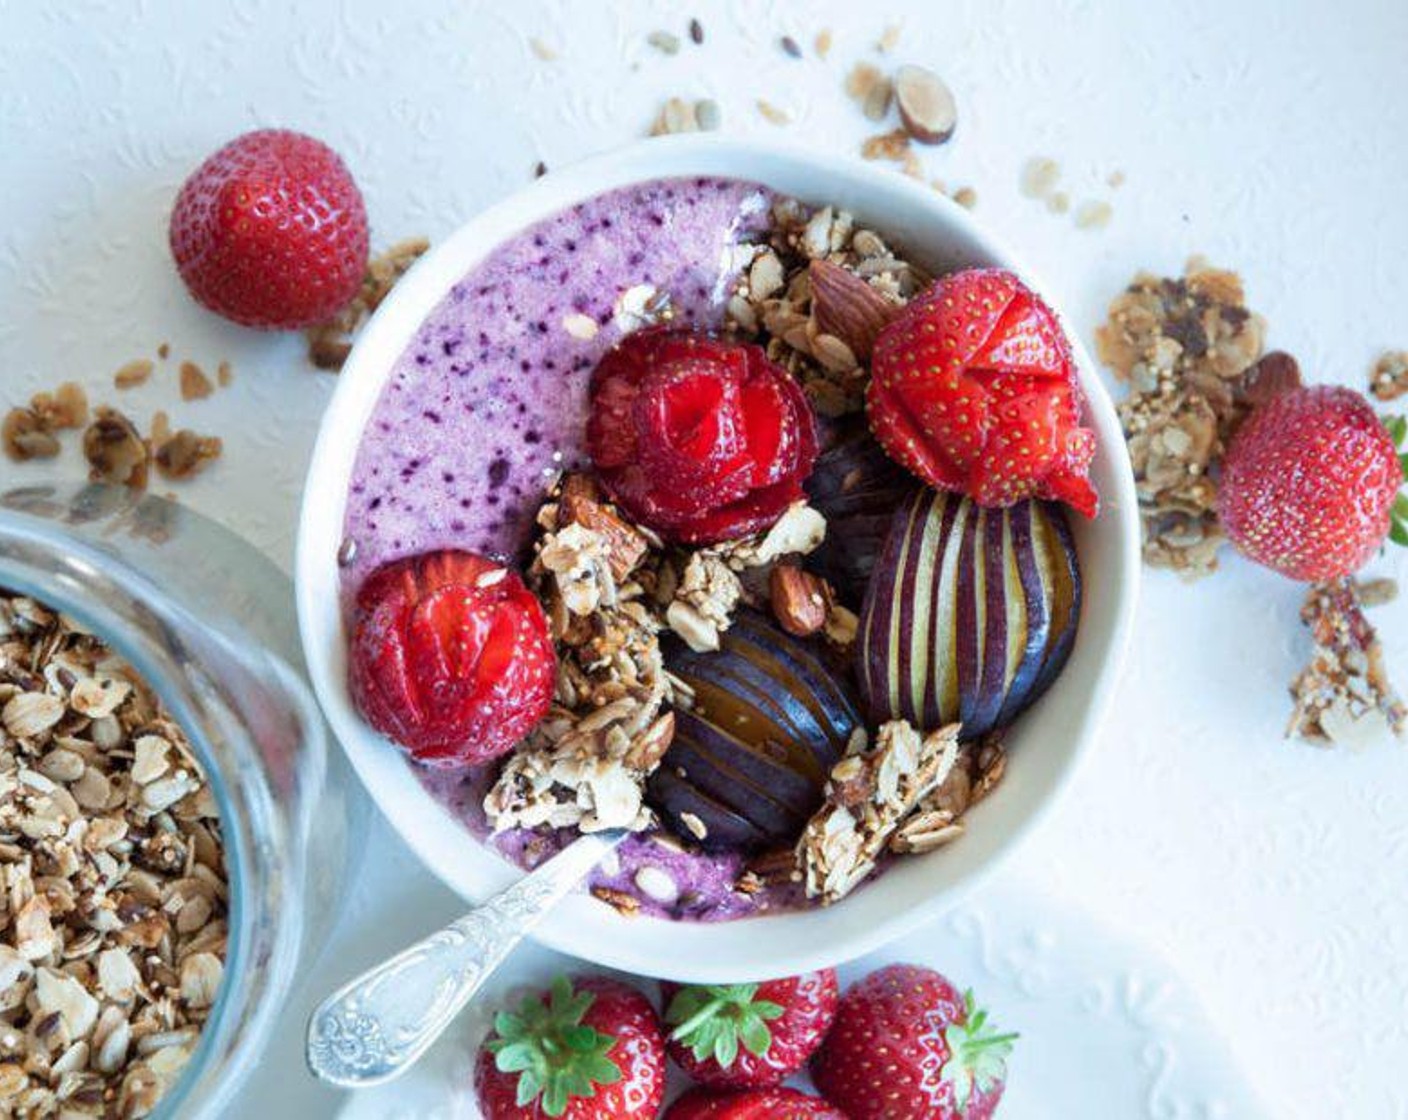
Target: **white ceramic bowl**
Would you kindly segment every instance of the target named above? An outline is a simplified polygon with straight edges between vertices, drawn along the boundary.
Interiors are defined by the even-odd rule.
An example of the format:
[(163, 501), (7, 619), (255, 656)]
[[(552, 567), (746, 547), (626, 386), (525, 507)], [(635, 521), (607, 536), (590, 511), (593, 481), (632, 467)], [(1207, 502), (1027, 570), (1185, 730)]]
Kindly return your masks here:
[[(342, 534), (347, 483), (362, 430), (389, 372), (421, 323), (451, 287), (492, 249), (530, 224), (594, 195), (632, 182), (676, 176), (723, 176), (754, 180), (809, 201), (845, 206), (935, 273), (974, 263), (1007, 266), (1044, 291), (1019, 260), (965, 211), (938, 193), (899, 174), (854, 160), (712, 137), (656, 138), (552, 172), (472, 220), (426, 255), (396, 287), (363, 332), (343, 371), (321, 427), (305, 489), (296, 565), (298, 611), (309, 671), (333, 730), (375, 801), (428, 867), (469, 901), (482, 900), (521, 874), (492, 850), (473, 841), (449, 812), (423, 790), (401, 753), (359, 719), (346, 688), (346, 638), (339, 602), (338, 550)], [(1104, 506), (1094, 523), (1073, 517), (1086, 590), (1078, 641), (1063, 675), (1009, 734), (1010, 764), (1000, 790), (973, 810), (961, 841), (925, 856), (906, 858), (837, 906), (711, 925), (625, 917), (586, 895), (570, 898), (541, 928), (536, 938), (557, 950), (630, 972), (685, 981), (738, 982), (800, 972), (858, 957), (948, 908), (1015, 847), (1054, 806), (1092, 743), (1114, 687), (1128, 638), (1139, 575), (1138, 524), (1132, 478), (1116, 414), (1085, 350), (1074, 346), (1100, 447), (1092, 472)]]

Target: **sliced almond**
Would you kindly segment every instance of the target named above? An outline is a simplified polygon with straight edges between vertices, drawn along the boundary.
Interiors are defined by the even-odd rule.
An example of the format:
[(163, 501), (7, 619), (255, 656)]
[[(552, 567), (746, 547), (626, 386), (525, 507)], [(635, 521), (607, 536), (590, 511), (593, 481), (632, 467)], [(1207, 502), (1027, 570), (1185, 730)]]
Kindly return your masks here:
[(894, 78), (895, 98), (903, 124), (911, 137), (924, 144), (941, 144), (950, 139), (955, 130), (957, 118), (956, 103), (947, 85), (933, 72), (923, 67), (906, 64), (897, 70)]
[(819, 333), (839, 338), (861, 362), (869, 361), (877, 335), (903, 309), (857, 275), (831, 261), (820, 259), (810, 262), (809, 275), (813, 298), (812, 311)]

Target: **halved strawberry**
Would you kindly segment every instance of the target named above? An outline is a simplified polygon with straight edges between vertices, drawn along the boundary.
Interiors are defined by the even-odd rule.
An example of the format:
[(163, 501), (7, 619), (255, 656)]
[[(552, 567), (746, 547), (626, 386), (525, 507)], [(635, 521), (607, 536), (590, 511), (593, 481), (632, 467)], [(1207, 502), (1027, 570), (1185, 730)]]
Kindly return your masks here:
[(439, 765), (461, 765), (485, 762), (511, 749), (545, 715), (555, 685), (555, 654), (541, 606), (516, 573), (475, 553), (443, 550), (396, 561), (373, 572), (358, 592), (350, 654), (350, 687), (355, 704), (373, 727), (399, 742), (419, 761)]
[(760, 348), (696, 333), (652, 329), (630, 335), (603, 358), (593, 375), (586, 443), (596, 468), (611, 497), (635, 520), (676, 542), (705, 543), (741, 536), (767, 526), (802, 495), (801, 485), (817, 457), (817, 438), (813, 413), (797, 381), (785, 370), (771, 362)]
[(1052, 310), (1014, 275), (1002, 269), (972, 269), (941, 278), (908, 305), (877, 337), (867, 398), (871, 429), (892, 458), (934, 487), (965, 493), (982, 505), (1006, 506), (1031, 497), (1063, 500), (1087, 516), (1095, 516), (1099, 500), (1087, 476), (1095, 448), (1093, 433), (1080, 426), (1083, 402), (1069, 345)]

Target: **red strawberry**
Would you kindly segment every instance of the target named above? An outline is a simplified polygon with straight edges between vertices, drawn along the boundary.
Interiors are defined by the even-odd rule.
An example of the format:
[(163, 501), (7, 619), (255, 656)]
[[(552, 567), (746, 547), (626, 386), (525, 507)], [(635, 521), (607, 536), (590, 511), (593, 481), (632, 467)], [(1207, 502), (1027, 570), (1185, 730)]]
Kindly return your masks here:
[(667, 1025), (674, 1028), (669, 1039), (669, 1054), (695, 1082), (713, 1087), (743, 1088), (776, 1086), (803, 1067), (829, 1029), (837, 1007), (838, 987), (835, 971), (827, 970), (755, 984), (711, 986), (663, 985)]
[(845, 1114), (824, 1100), (789, 1088), (773, 1088), (727, 1093), (714, 1093), (704, 1089), (694, 1090), (675, 1103), (665, 1114), (665, 1120), (847, 1120)]
[(1006, 1077), (1005, 1060), (1017, 1035), (993, 1033), (984, 1011), (975, 1008), (971, 992), (962, 994), (938, 972), (916, 966), (892, 965), (874, 972), (850, 988), (841, 999), (835, 1024), (813, 1062), (813, 1079), (823, 1094), (854, 1120), (988, 1120), (1001, 1099)]
[(1095, 516), (1099, 499), (1087, 476), (1095, 450), (1094, 433), (1080, 426), (1083, 399), (1069, 345), (1053, 311), (1014, 275), (1002, 269), (972, 269), (941, 278), (910, 304), (877, 336), (867, 405), (873, 433), (892, 457), (930, 485), (967, 494), (983, 506), (1009, 506), (1030, 496), (1065, 501), (1087, 516)]
[(774, 522), (790, 503), (803, 499), (802, 484), (816, 459), (817, 443), (814, 415), (796, 380), (757, 347), (686, 332), (654, 330), (631, 334), (603, 358), (593, 375), (587, 446), (604, 485), (621, 507), (637, 521), (671, 539), (691, 543), (711, 543), (757, 531)]
[(368, 263), (368, 225), (363, 199), (345, 164), (331, 148), (308, 136), (286, 130), (259, 130), (240, 136), (215, 152), (183, 183), (170, 218), (169, 240), (178, 271), (196, 301), (237, 323), (260, 328), (298, 328), (330, 318), (347, 305), (360, 288)]
[[(1367, 562), (1389, 534), (1396, 496), (1405, 474), (1388, 429), (1362, 394), (1343, 387), (1319, 386), (1288, 390), (1256, 409), (1233, 437), (1224, 460), (1217, 509), (1230, 541), (1246, 556), (1295, 580), (1323, 582), (1351, 574)], [(1408, 499), (1403, 499), (1404, 520), (1408, 520)]]
[(378, 730), (404, 745), (417, 760), (438, 765), (479, 764), (506, 752), (544, 717), (555, 687), (555, 655), (543, 609), (516, 573), (471, 552), (441, 551), (396, 561), (373, 572), (358, 592), (350, 654), (350, 686), (353, 698), (365, 718)]
[(515, 1011), (497, 1014), (493, 1036), (478, 1051), (474, 1082), (480, 1108), (487, 1120), (536, 1120), (542, 1116), (578, 1120), (654, 1120), (662, 1106), (665, 1088), (665, 1049), (659, 1021), (649, 1001), (635, 989), (603, 976), (557, 979), (550, 990), (527, 997)]

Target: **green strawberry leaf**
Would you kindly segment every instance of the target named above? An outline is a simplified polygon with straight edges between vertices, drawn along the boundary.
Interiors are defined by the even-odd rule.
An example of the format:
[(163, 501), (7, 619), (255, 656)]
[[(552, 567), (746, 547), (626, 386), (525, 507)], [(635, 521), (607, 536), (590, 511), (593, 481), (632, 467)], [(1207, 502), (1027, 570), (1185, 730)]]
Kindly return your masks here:
[(1389, 533), (1389, 539), (1401, 546), (1408, 547), (1408, 523), (1396, 519), (1391, 522)]
[(597, 998), (591, 991), (575, 991), (570, 980), (562, 975), (555, 980), (545, 1000), (542, 995), (526, 997), (515, 1011), (500, 1011), (495, 1017), (495, 1037), (484, 1044), (499, 1071), (517, 1075), (516, 1102), (523, 1109), (538, 1100), (543, 1113), (551, 1118), (564, 1115), (571, 1100), (594, 1097), (598, 1087), (613, 1084), (624, 1076), (619, 1066), (608, 1057), (617, 1040), (581, 1021)]
[(697, 1061), (714, 1060), (722, 1069), (730, 1068), (738, 1058), (740, 1047), (757, 1057), (765, 1056), (772, 1044), (772, 1034), (768, 1023), (781, 1017), (786, 1010), (775, 1002), (757, 999), (758, 984), (694, 985), (684, 987), (677, 992), (666, 1011), (666, 1022), (674, 1028), (671, 1037), (687, 1046)]
[(1010, 1055), (1013, 1043), (1019, 1036), (1015, 1033), (997, 1033), (989, 1027), (987, 1011), (977, 1007), (971, 990), (964, 992), (965, 1015), (963, 1023), (953, 1023), (944, 1030), (944, 1039), (950, 1053), (939, 1074), (952, 1085), (955, 1104), (965, 1110), (974, 1091), (984, 1092), (1006, 1075), (1006, 1058)]
[(1396, 448), (1401, 447), (1408, 432), (1408, 417), (1402, 416), (1385, 417), (1383, 421)]

